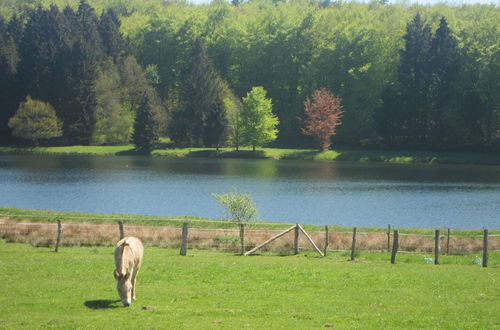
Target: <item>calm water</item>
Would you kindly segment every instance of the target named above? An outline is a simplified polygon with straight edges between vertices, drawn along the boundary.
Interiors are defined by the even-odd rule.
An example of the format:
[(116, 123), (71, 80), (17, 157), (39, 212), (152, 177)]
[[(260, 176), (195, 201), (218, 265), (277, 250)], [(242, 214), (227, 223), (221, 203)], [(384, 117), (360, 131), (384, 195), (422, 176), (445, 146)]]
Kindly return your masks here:
[(253, 160), (170, 159), (139, 157), (36, 156), (0, 156), (0, 206), (39, 209), (176, 216), (222, 217), (222, 209), (210, 194), (229, 192), (234, 188), (251, 194), (260, 212), (261, 218), (268, 221), (361, 226), (385, 226), (389, 223), (401, 227), (500, 228), (500, 166), (398, 165), (339, 162), (335, 163), (290, 161)]

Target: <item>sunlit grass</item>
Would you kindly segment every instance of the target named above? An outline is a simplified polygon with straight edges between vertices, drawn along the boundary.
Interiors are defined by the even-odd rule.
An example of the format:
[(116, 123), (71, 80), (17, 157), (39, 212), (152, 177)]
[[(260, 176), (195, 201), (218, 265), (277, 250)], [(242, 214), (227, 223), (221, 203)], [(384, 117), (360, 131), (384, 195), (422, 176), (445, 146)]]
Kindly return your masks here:
[[(346, 257), (338, 252), (323, 258), (303, 254), (285, 257), (271, 256), (242, 257), (220, 252), (195, 250), (188, 250), (188, 257), (180, 257), (177, 249), (146, 248), (144, 264), (138, 278), (137, 302), (127, 309), (118, 304), (113, 275), (113, 247), (63, 248), (57, 254), (46, 248), (33, 248), (29, 245), (5, 243), (0, 240), (0, 289), (0, 328), (100, 328), (225, 329), (315, 329), (330, 324), (337, 328), (461, 328), (490, 329), (500, 324), (500, 307), (500, 268), (482, 268), (471, 263), (453, 262), (437, 266), (423, 263), (423, 255), (399, 256), (397, 265), (390, 265), (387, 254), (361, 254), (357, 262), (348, 262)], [(145, 311), (142, 306), (152, 306)]]
[[(257, 148), (254, 153), (250, 147), (242, 147), (237, 151), (233, 148), (196, 148), (192, 147), (184, 148), (170, 147), (169, 141), (164, 139), (159, 143), (158, 148), (151, 151), (151, 155), (156, 156), (175, 158), (180, 157), (208, 157), (231, 158), (261, 158), (297, 160), (340, 161), (371, 162), (402, 163), (416, 163), (433, 164), (440, 163), (463, 164), (479, 164), (500, 165), (500, 153), (488, 152), (432, 152), (401, 150), (396, 151), (392, 150), (339, 149), (326, 151), (320, 151), (316, 149)], [(74, 155), (145, 155), (136, 151), (133, 145), (124, 145), (122, 146), (80, 146), (46, 147), (29, 148), (25, 147), (0, 147), (0, 154), (22, 153), (35, 154)]]

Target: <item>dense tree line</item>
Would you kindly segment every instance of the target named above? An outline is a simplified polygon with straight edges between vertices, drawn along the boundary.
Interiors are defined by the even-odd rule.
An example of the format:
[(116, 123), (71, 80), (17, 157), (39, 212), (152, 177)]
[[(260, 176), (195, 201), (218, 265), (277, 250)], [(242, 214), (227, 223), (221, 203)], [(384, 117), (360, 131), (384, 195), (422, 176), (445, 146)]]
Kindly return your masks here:
[(145, 150), (160, 135), (168, 136), (178, 144), (216, 146), (228, 144), (238, 145), (240, 134), (246, 130), (241, 126), (242, 99), (255, 86), (262, 86), (272, 103), (272, 112), (277, 116), (278, 132), (276, 145), (313, 146), (315, 141), (303, 134), (304, 101), (321, 87), (342, 99), (342, 125), (338, 126), (335, 142), (343, 145), (384, 146), (393, 148), (464, 149), (498, 147), (500, 130), (500, 78), (499, 8), (493, 5), (453, 6), (440, 5), (428, 6), (386, 5), (382, 2), (358, 3), (294, 0), (288, 2), (260, 0), (224, 2), (215, 0), (209, 5), (194, 6), (182, 1), (163, 1), (117, 0), (80, 2), (77, 6), (70, 0), (5, 1), (0, 8), (0, 130), (2, 140), (11, 137), (8, 122), (27, 95), (50, 104), (63, 124), (63, 142), (100, 144), (139, 141), (142, 132), (149, 131)]
[[(19, 134), (13, 134), (7, 125), (18, 109), (29, 109), (33, 115), (40, 117), (41, 107), (31, 106), (37, 102), (45, 102), (55, 110), (56, 120), (62, 122), (62, 135), (58, 143), (69, 144), (103, 144), (126, 143), (132, 138), (134, 119), (147, 108), (161, 112), (158, 99), (153, 96), (157, 93), (147, 80), (145, 72), (126, 48), (126, 43), (120, 31), (120, 22), (113, 8), (107, 10), (98, 16), (95, 11), (86, 1), (82, 0), (74, 11), (70, 6), (61, 10), (55, 5), (45, 8), (39, 6), (12, 17), (8, 22), (4, 20), (0, 21), (0, 82), (2, 89), (0, 96), (1, 111), (0, 136), (5, 141), (11, 140), (12, 136), (25, 137)], [(42, 131), (43, 127), (33, 125), (34, 121), (17, 121), (18, 126), (23, 123), (32, 126), (28, 129), (33, 132)], [(145, 106), (142, 95), (151, 95)], [(25, 99), (30, 101), (22, 104), (24, 108), (18, 106)]]

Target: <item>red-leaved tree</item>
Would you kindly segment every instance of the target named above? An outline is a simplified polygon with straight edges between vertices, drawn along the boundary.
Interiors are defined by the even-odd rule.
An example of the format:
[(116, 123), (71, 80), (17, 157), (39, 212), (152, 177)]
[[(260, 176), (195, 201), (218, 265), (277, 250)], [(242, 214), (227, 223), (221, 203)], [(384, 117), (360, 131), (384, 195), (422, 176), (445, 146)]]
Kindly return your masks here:
[(321, 88), (314, 91), (312, 95), (312, 100), (308, 97), (304, 103), (304, 108), (306, 116), (302, 130), (302, 132), (306, 135), (312, 136), (318, 143), (322, 151), (323, 150), (328, 150), (331, 145), (331, 137), (336, 134), (336, 127), (340, 125), (343, 112), (342, 110), (341, 99), (324, 88)]

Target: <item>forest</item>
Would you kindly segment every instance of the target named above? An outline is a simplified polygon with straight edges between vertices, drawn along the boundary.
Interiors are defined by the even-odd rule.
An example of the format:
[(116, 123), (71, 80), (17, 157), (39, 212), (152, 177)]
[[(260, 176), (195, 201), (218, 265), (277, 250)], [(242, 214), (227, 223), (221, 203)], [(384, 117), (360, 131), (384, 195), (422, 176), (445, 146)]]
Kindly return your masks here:
[(454, 6), (442, 4), (426, 6), (376, 1), (365, 3), (322, 0), (267, 0), (231, 1), (216, 0), (206, 5), (193, 5), (186, 1), (134, 0), (3, 0), (0, 6), (0, 140), (2, 144), (37, 143), (64, 145), (107, 145), (131, 143), (147, 152), (160, 137), (168, 137), (174, 145), (211, 147), (266, 144), (283, 147), (316, 147), (314, 139), (304, 133), (305, 104), (317, 90), (329, 91), (341, 102), (342, 115), (334, 137), (325, 145), (371, 148), (438, 150), (500, 150), (500, 7), (493, 5), (470, 5)]

